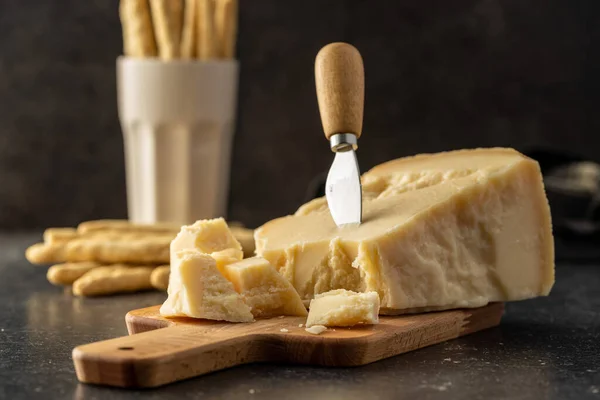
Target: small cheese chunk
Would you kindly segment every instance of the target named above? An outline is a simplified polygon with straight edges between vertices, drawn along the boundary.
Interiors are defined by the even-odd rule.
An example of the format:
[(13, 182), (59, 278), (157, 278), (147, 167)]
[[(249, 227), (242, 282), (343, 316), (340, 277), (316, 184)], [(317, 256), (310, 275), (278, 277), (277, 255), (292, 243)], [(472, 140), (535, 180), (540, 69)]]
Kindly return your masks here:
[(307, 312), (298, 294), (289, 281), (279, 274), (268, 261), (260, 257), (252, 257), (232, 264), (224, 265), (224, 275), (232, 282), (235, 289), (252, 309), (252, 314), (256, 317), (272, 317), (281, 315), (306, 316)]
[(171, 243), (171, 255), (181, 250), (194, 249), (202, 253), (209, 254), (229, 249), (234, 249), (238, 251), (242, 254), (242, 247), (228, 227), (227, 224), (223, 218), (215, 218), (217, 219), (200, 220), (191, 225), (183, 226), (178, 234)]
[(395, 314), (408, 312), (484, 306), (490, 302), (513, 301), (548, 295), (554, 283), (554, 249), (549, 208), (538, 163), (512, 149), (493, 148), (456, 151), (402, 158), (379, 165), (363, 175), (363, 216), (361, 225), (339, 227), (333, 222), (325, 198), (314, 200), (300, 208), (296, 214), (270, 221), (255, 231), (256, 254), (269, 260), (280, 273), (291, 282), (304, 302), (313, 299), (317, 294), (337, 289), (345, 289), (360, 292), (376, 291), (380, 297), (382, 314)]
[(315, 325), (309, 328), (305, 328), (305, 331), (312, 334), (318, 335), (326, 331), (327, 329), (327, 327), (322, 325)]
[(253, 318), (250, 307), (245, 304), (241, 296), (236, 292), (231, 283), (224, 278), (217, 268), (215, 259), (208, 255), (192, 250), (183, 250), (171, 255), (171, 270), (168, 289), (168, 297), (160, 309), (160, 314), (166, 317), (185, 316), (197, 318), (235, 322), (252, 322)]
[(361, 324), (374, 324), (378, 323), (378, 316), (380, 304), (379, 296), (376, 292), (358, 293), (342, 289), (338, 289), (317, 295), (310, 303), (310, 308), (306, 324), (306, 327), (310, 328), (315, 325), (336, 326), (351, 326)]
[(215, 252), (209, 255), (214, 258), (216, 262), (216, 265), (219, 271), (225, 276), (226, 276), (225, 266), (229, 264), (238, 262), (243, 259), (243, 252), (234, 248), (224, 250)]
[(177, 252), (184, 250), (195, 250), (203, 253), (208, 254), (216, 260), (216, 265), (220, 272), (223, 273), (223, 267), (228, 264), (239, 261), (243, 259), (243, 252), (239, 243), (227, 225), (223, 218), (208, 220), (201, 220), (197, 221), (192, 225), (182, 227), (179, 233), (171, 243), (171, 257)]

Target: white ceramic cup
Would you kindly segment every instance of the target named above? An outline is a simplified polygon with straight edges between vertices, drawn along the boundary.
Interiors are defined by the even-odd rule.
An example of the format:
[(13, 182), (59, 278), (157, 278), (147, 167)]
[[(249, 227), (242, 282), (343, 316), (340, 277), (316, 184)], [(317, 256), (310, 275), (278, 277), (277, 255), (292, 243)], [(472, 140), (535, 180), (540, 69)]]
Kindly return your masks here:
[(182, 60), (165, 62), (157, 59), (138, 59), (121, 56), (117, 60), (118, 111), (124, 138), (128, 212), (130, 221), (138, 223), (170, 222), (180, 224), (189, 224), (199, 219), (225, 217), (228, 198), (231, 151), (235, 121), (238, 73), (238, 62), (233, 60), (203, 62)]

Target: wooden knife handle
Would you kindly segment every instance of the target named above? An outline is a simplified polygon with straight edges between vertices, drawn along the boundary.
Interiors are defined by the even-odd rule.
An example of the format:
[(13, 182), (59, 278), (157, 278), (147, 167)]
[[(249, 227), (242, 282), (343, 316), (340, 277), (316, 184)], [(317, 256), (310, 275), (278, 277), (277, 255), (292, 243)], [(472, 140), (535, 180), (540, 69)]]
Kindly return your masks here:
[(338, 42), (329, 44), (322, 48), (317, 55), (315, 62), (315, 74), (316, 88), (320, 114), (325, 135), (327, 139), (338, 133), (354, 133), (359, 139), (362, 130), (364, 102), (364, 70), (362, 58), (358, 50), (350, 44)]

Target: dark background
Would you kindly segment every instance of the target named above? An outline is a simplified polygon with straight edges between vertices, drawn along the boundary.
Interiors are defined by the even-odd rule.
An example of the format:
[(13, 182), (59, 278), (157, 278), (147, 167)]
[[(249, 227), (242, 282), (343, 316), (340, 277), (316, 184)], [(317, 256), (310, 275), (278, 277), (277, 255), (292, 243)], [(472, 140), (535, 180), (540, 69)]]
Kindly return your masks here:
[[(600, 159), (600, 53), (600, 3), (596, 0), (473, 0), (438, 1), (240, 0), (239, 56), (241, 63), (238, 121), (234, 147), (229, 217), (254, 227), (271, 218), (292, 212), (304, 201), (310, 180), (329, 168), (332, 157), (321, 130), (314, 89), (313, 60), (320, 47), (332, 41), (348, 41), (362, 52), (366, 74), (364, 135), (360, 142), (359, 159), (363, 171), (382, 161), (410, 154), (480, 146), (511, 146), (523, 151), (539, 147), (567, 151), (594, 160)], [(126, 205), (122, 138), (116, 110), (115, 61), (122, 46), (117, 0), (0, 0), (0, 228), (7, 229), (73, 225), (88, 218), (126, 218)]]

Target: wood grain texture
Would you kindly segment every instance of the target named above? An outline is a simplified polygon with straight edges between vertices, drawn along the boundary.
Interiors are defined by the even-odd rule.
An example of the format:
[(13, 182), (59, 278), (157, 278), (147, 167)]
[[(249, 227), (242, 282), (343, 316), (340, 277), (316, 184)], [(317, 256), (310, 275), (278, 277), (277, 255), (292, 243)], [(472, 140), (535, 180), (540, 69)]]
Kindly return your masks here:
[[(122, 387), (154, 387), (243, 364), (257, 362), (277, 362), (326, 366), (359, 366), (438, 343), (498, 325), (504, 310), (503, 303), (494, 303), (482, 308), (457, 310), (411, 315), (389, 317), (381, 316), (379, 325), (330, 329), (320, 335), (312, 335), (298, 325), (306, 323), (304, 317), (273, 318), (250, 323), (237, 324), (187, 318), (166, 319), (159, 315), (159, 306), (132, 311), (127, 314), (126, 321), (130, 336), (123, 337), (80, 346), (73, 350), (73, 358), (78, 379), (82, 382)], [(284, 327), (289, 332), (280, 332)]]
[(364, 104), (364, 70), (362, 58), (358, 50), (349, 44), (337, 42), (323, 47), (317, 55), (315, 62), (315, 79), (318, 102), (324, 133), (328, 140), (333, 134), (344, 133), (353, 133), (359, 138), (362, 132)]

